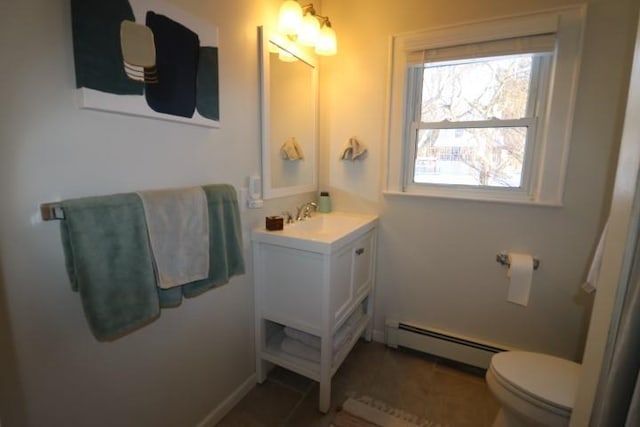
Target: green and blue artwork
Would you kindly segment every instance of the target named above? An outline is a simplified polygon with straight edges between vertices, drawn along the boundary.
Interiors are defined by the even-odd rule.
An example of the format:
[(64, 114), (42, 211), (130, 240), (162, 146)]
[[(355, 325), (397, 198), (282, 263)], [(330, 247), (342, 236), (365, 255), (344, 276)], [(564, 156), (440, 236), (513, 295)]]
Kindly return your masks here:
[(86, 108), (169, 120), (210, 127), (219, 127), (220, 114), (217, 28), (209, 22), (205, 22), (163, 1), (129, 0), (71, 0), (76, 86), (81, 92), (82, 106)]

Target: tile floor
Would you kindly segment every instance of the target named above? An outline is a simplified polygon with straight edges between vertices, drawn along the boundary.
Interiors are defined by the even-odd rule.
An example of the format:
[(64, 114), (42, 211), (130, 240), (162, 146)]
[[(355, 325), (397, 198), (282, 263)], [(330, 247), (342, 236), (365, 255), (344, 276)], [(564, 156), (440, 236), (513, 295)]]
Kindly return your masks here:
[(317, 411), (318, 383), (281, 368), (275, 368), (264, 383), (255, 387), (217, 426), (222, 427), (269, 427), (273, 426), (302, 427), (327, 427), (333, 418), (337, 407), (349, 397), (366, 395), (413, 414), (445, 426), (456, 427), (477, 427), (490, 426), (499, 406), (487, 388), (481, 369), (455, 367), (450, 363), (421, 353), (400, 349), (396, 350), (374, 342), (369, 343), (360, 340), (333, 378), (331, 409), (327, 415)]

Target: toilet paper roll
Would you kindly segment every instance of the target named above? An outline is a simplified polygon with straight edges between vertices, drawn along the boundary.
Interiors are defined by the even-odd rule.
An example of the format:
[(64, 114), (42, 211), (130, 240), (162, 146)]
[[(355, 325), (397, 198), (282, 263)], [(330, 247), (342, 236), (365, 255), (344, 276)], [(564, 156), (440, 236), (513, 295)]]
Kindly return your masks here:
[(528, 305), (533, 269), (533, 258), (530, 254), (510, 253), (508, 255), (510, 266), (508, 270), (508, 276), (510, 280), (507, 301), (525, 306)]

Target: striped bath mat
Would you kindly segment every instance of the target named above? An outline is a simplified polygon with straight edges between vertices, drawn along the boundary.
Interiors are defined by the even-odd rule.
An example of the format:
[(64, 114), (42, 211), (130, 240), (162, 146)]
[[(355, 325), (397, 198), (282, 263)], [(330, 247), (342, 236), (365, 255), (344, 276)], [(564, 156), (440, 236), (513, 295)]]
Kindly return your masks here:
[(337, 413), (331, 425), (333, 427), (444, 427), (439, 424), (421, 418), (390, 406), (383, 402), (371, 398), (367, 396), (355, 398), (348, 398)]

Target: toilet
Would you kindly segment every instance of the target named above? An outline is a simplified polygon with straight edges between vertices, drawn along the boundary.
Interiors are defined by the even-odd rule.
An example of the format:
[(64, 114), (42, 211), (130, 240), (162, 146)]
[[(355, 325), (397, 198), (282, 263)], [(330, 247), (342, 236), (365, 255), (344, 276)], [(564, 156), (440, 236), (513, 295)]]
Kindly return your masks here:
[(492, 427), (553, 427), (568, 426), (577, 389), (580, 365), (574, 362), (545, 354), (519, 351), (508, 351), (493, 355), (486, 377), (489, 387), (501, 406)]

